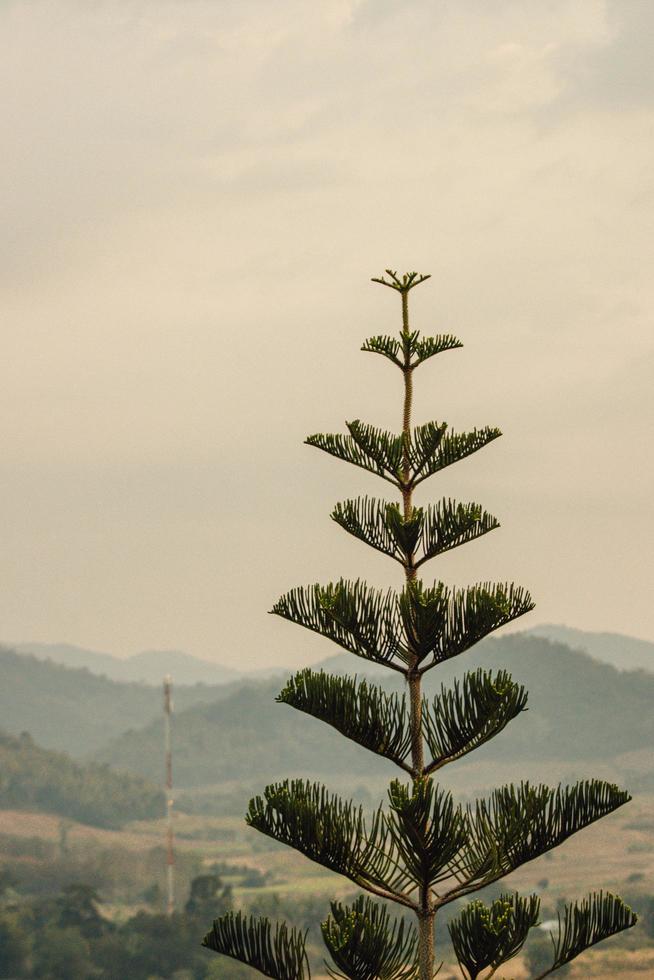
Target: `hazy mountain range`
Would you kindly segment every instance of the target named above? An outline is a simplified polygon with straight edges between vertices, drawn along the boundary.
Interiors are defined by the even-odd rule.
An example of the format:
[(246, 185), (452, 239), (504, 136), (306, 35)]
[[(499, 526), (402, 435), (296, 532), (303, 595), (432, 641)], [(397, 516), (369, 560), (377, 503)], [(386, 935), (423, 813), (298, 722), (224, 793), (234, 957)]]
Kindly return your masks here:
[(541, 636), (560, 642), (574, 649), (583, 650), (599, 661), (611, 664), (621, 670), (631, 670), (642, 669), (654, 672), (654, 643), (644, 640), (620, 634), (601, 632), (588, 632), (562, 625), (544, 624), (527, 631), (530, 635)]
[(170, 674), (176, 682), (186, 685), (204, 684), (219, 685), (254, 676), (264, 677), (284, 668), (275, 668), (259, 671), (254, 674), (236, 670), (218, 663), (205, 660), (178, 650), (151, 650), (138, 653), (125, 658), (64, 643), (20, 643), (5, 645), (18, 653), (26, 654), (71, 668), (86, 669), (99, 676), (103, 676), (115, 681), (143, 683), (149, 685), (161, 685), (164, 675)]
[[(162, 713), (162, 691), (144, 684), (119, 682), (92, 673), (86, 668), (71, 668), (32, 656), (0, 648), (0, 727), (13, 735), (27, 730), (44, 748), (63, 750), (78, 757), (94, 751), (109, 740), (131, 728), (141, 727)], [(177, 711), (199, 702), (214, 702), (230, 691), (230, 684), (174, 686), (174, 700)]]
[[(123, 658), (65, 643), (26, 643), (4, 644), (16, 652), (29, 654), (39, 659), (74, 668), (85, 668), (93, 673), (116, 681), (160, 685), (165, 674), (170, 674), (176, 683), (186, 685), (205, 684), (214, 686), (244, 679), (259, 679), (288, 672), (288, 668), (276, 665), (250, 672), (245, 672), (194, 656), (179, 650), (148, 650)], [(654, 671), (654, 643), (620, 634), (584, 631), (562, 625), (542, 624), (526, 631), (528, 635), (540, 636), (560, 642), (574, 649), (584, 650), (597, 660), (610, 664), (621, 670), (643, 669)]]
[[(568, 764), (593, 760), (607, 761), (625, 753), (638, 753), (654, 744), (654, 715), (650, 709), (654, 694), (654, 674), (621, 671), (561, 644), (526, 634), (516, 634), (481, 642), (469, 653), (441, 666), (425, 676), (426, 695), (431, 696), (465, 671), (479, 667), (508, 670), (529, 692), (528, 710), (512, 722), (506, 732), (470, 756), (476, 763), (503, 760), (556, 761)], [(388, 770), (388, 764), (334, 732), (329, 726), (275, 702), (280, 683), (268, 681), (243, 688), (237, 686), (218, 703), (202, 703), (179, 712), (174, 719), (175, 768), (177, 784), (191, 786), (256, 777), (271, 779), (297, 773), (367, 775)], [(138, 731), (130, 731), (107, 743), (95, 758), (154, 779), (161, 766), (162, 721), (158, 718)], [(338, 671), (346, 660), (351, 673), (368, 664), (348, 655), (338, 656), (323, 665)], [(375, 680), (391, 690), (402, 687), (386, 670), (384, 679), (376, 672)]]
[[(442, 684), (478, 665), (509, 669), (530, 693), (529, 712), (512, 723), (511, 731), (521, 734), (517, 742), (506, 733), (482, 751), (564, 759), (607, 757), (651, 747), (654, 737), (654, 716), (650, 709), (654, 693), (654, 673), (622, 671), (567, 646), (525, 632), (485, 640), (462, 658), (457, 658), (427, 675), (427, 686), (434, 693)], [(281, 677), (229, 681), (211, 685), (175, 685), (175, 734), (176, 772), (179, 783), (189, 785), (237, 778), (240, 772), (252, 775), (310, 768), (336, 771), (342, 767), (366, 772), (377, 761), (313, 719), (303, 717), (274, 700), (283, 682)], [(84, 669), (67, 667), (23, 653), (0, 650), (0, 716), (4, 730), (15, 735), (27, 730), (45, 748), (64, 750), (79, 758), (92, 756), (156, 779), (161, 770), (161, 693), (150, 685), (111, 680)], [(319, 665), (332, 672), (373, 673), (381, 684), (395, 683), (395, 676), (348, 654), (338, 654)]]
[[(621, 670), (580, 650), (605, 634), (575, 634), (577, 650), (534, 632), (485, 639), (469, 652), (426, 675), (426, 695), (431, 696), (465, 671), (479, 667), (508, 670), (529, 692), (528, 711), (517, 717), (499, 737), (447, 771), (447, 783), (459, 782), (463, 792), (487, 787), (500, 778), (562, 780), (594, 775), (625, 783), (632, 790), (654, 788), (651, 772), (651, 749), (654, 742), (654, 672)], [(324, 779), (338, 787), (345, 779), (367, 785), (388, 780), (389, 764), (342, 737), (327, 726), (274, 701), (283, 683), (282, 677), (228, 680), (223, 675), (219, 684), (176, 685), (173, 730), (175, 783), (180, 787), (217, 787), (219, 794), (234, 792), (245, 799), (249, 787), (289, 775)], [(29, 654), (0, 648), (0, 725), (11, 736), (26, 731), (45, 749), (64, 750), (77, 759), (92, 759), (161, 783), (163, 766), (162, 700), (160, 690), (148, 684), (113, 680), (84, 668), (64, 666)], [(343, 652), (317, 666), (332, 672), (374, 673), (376, 682), (400, 691), (402, 682), (393, 674)], [(618, 636), (603, 651), (647, 653), (645, 647), (632, 647), (629, 638)]]

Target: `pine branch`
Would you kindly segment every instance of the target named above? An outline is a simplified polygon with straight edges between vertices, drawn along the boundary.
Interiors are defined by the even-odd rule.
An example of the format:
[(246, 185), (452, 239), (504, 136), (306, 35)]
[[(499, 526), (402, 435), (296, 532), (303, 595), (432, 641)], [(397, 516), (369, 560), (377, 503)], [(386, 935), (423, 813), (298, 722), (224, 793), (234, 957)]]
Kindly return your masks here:
[(411, 735), (405, 695), (387, 694), (379, 687), (357, 678), (339, 677), (306, 669), (298, 673), (289, 680), (277, 699), (330, 725), (345, 736), (379, 755), (389, 759), (410, 773), (411, 768), (407, 761), (411, 750)]
[(400, 333), (401, 341), (396, 338), (386, 335), (379, 335), (367, 339), (362, 346), (361, 351), (376, 353), (386, 357), (402, 370), (405, 366), (398, 355), (405, 345), (408, 350), (409, 356), (414, 359), (410, 361), (410, 368), (413, 369), (431, 357), (446, 351), (464, 346), (457, 338), (450, 334), (439, 335), (420, 339), (420, 331), (414, 331), (408, 334)]
[(534, 980), (540, 980), (570, 962), (587, 949), (611, 936), (634, 926), (638, 922), (637, 917), (629, 907), (619, 897), (612, 894), (599, 892), (591, 894), (579, 903), (567, 904), (564, 909), (563, 924), (559, 913), (559, 927), (557, 939), (552, 935), (554, 949), (554, 960), (551, 966)]
[(479, 900), (470, 903), (449, 923), (448, 928), (456, 956), (462, 969), (470, 980), (475, 980), (483, 970), (490, 967), (496, 969), (516, 955), (521, 950), (530, 929), (538, 924), (540, 902), (536, 894), (523, 899), (518, 893), (502, 895), (488, 906)]
[(316, 434), (308, 437), (304, 443), (320, 449), (335, 457), (364, 469), (387, 480), (397, 486), (401, 480), (402, 452), (402, 437), (374, 427), (358, 420), (346, 424), (349, 432), (347, 436), (340, 434)]
[(472, 540), (498, 527), (500, 523), (475, 503), (459, 504), (447, 499), (426, 508), (414, 507), (409, 518), (405, 518), (397, 504), (365, 497), (337, 504), (331, 515), (332, 519), (348, 532), (373, 548), (404, 564), (410, 560), (415, 568), (437, 555)]
[(531, 786), (527, 781), (516, 787), (511, 785), (495, 790), (489, 800), (478, 800), (474, 809), (468, 808), (470, 836), (465, 855), (461, 856), (455, 873), (462, 883), (444, 896), (444, 901), (466, 894), (499, 879), (517, 868), (559, 845), (575, 833), (617, 809), (631, 799), (630, 795), (613, 784), (590, 779), (568, 787)]
[(420, 542), (421, 554), (419, 553), (416, 567), (420, 567), (426, 561), (438, 555), (475, 539), (499, 527), (499, 522), (475, 503), (458, 504), (448, 499), (444, 499), (434, 506), (428, 506), (424, 512)]
[(246, 820), (248, 824), (264, 834), (299, 851), (311, 860), (350, 879), (359, 886), (383, 898), (391, 899), (413, 909), (413, 903), (403, 890), (412, 882), (401, 865), (383, 812), (379, 809), (373, 815), (371, 826), (367, 827), (361, 807), (327, 792), (323, 786), (298, 780), (286, 781), (266, 787), (263, 797), (256, 797), (250, 802)]
[(412, 469), (408, 485), (415, 486), (420, 480), (421, 474), (424, 470), (423, 480), (427, 474), (427, 467), (432, 466), (436, 468), (432, 472), (443, 467), (437, 464), (441, 456), (441, 445), (446, 442), (445, 435), (447, 428), (447, 423), (438, 423), (433, 421), (417, 427), (412, 430), (409, 448), (409, 459)]
[(373, 277), (371, 281), (378, 283), (396, 290), (401, 293), (407, 293), (416, 286), (431, 278), (431, 274), (420, 274), (414, 271), (407, 273), (400, 277), (395, 270), (387, 269), (385, 270), (388, 280), (383, 277)]
[(386, 335), (379, 335), (367, 339), (361, 347), (362, 351), (376, 353), (386, 357), (400, 368), (404, 367), (398, 355), (402, 348), (400, 341), (394, 337)]
[(421, 668), (423, 672), (440, 663), (460, 654), (489, 634), (531, 610), (534, 605), (528, 592), (514, 585), (485, 583), (462, 590), (450, 590), (441, 582), (427, 589), (417, 580), (402, 591), (399, 597), (399, 608), (405, 635), (405, 647), (413, 652), (421, 664), (431, 656), (430, 661)]
[(397, 504), (372, 498), (364, 497), (337, 504), (331, 515), (332, 519), (350, 534), (377, 550), (393, 558), (401, 563), (406, 560), (406, 555), (415, 549), (421, 533), (424, 513), (418, 508), (414, 508), (411, 518), (405, 521)]
[(422, 778), (414, 781), (411, 788), (394, 779), (389, 789), (390, 812), (388, 823), (394, 843), (407, 871), (416, 888), (431, 887), (438, 882), (451, 876), (450, 865), (467, 841), (467, 823), (460, 807), (455, 807), (450, 793), (438, 790), (430, 779)]
[(273, 934), (270, 920), (241, 915), (240, 911), (236, 913), (230, 911), (214, 921), (212, 929), (204, 938), (202, 945), (211, 950), (232, 958), (254, 968), (265, 976), (279, 980), (310, 980), (311, 974), (305, 948), (306, 935), (294, 929), (289, 930), (285, 923), (277, 923)]
[(407, 926), (403, 920), (391, 920), (386, 908), (361, 895), (350, 907), (336, 902), (331, 902), (331, 915), (321, 924), (323, 938), (335, 965), (335, 969), (327, 965), (328, 974), (336, 980), (418, 980), (418, 967), (416, 961), (417, 936), (413, 927)]
[[(445, 427), (436, 426), (436, 422), (425, 425), (413, 430), (411, 460), (413, 468), (412, 485), (416, 486), (435, 473), (467, 457), (492, 442), (502, 434), (498, 428), (486, 427), (466, 433), (452, 433), (445, 435)], [(438, 430), (442, 430), (442, 435), (438, 439)]]
[(507, 672), (501, 670), (494, 676), (492, 672), (479, 669), (473, 673), (467, 673), (462, 682), (456, 681), (450, 691), (441, 686), (441, 694), (435, 698), (432, 705), (425, 704), (422, 711), (423, 733), (432, 758), (426, 769), (426, 773), (433, 772), (449, 762), (459, 758), (488, 741), (504, 729), (508, 723), (525, 709), (528, 694), (523, 687), (515, 683)]
[(419, 334), (417, 330), (414, 335), (415, 339), (412, 343), (412, 348), (411, 353), (416, 355), (416, 359), (411, 366), (415, 367), (428, 359), (440, 353), (450, 350), (463, 347), (463, 343), (451, 334), (439, 335), (432, 337), (426, 337), (419, 339)]
[(322, 587), (317, 584), (311, 587), (294, 589), (279, 599), (271, 612), (320, 634), (363, 659), (386, 665), (401, 672), (407, 655), (397, 639), (401, 626), (396, 595), (391, 590), (385, 594), (359, 581), (353, 582), (342, 581)]

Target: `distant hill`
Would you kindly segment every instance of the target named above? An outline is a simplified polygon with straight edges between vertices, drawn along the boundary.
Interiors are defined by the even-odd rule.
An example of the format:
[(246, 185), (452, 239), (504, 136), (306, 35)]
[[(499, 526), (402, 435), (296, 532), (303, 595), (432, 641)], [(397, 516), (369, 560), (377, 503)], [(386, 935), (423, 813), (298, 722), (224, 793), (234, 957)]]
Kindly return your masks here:
[[(650, 712), (654, 691), (654, 674), (622, 672), (560, 644), (523, 633), (485, 641), (468, 654), (427, 674), (429, 693), (475, 666), (506, 668), (530, 691), (529, 710), (511, 723), (507, 731), (472, 755), (475, 760), (563, 760), (567, 762), (610, 759), (651, 746), (654, 739), (654, 713)], [(175, 771), (176, 784), (187, 787), (257, 777), (268, 780), (298, 773), (314, 775), (343, 774), (361, 776), (390, 771), (387, 764), (343, 738), (326, 725), (274, 702), (280, 684), (271, 682), (233, 691), (219, 703), (199, 705), (178, 713), (174, 722)], [(112, 741), (97, 754), (97, 758), (151, 777), (160, 769), (161, 723), (158, 719), (140, 730), (127, 733)], [(332, 660), (337, 671), (345, 662), (352, 673), (368, 664), (352, 656), (336, 657)]]
[(121, 682), (133, 682), (159, 686), (165, 674), (171, 674), (175, 682), (185, 685), (206, 684), (215, 685), (229, 683), (247, 677), (243, 672), (201, 659), (179, 650), (154, 650), (141, 652), (125, 658), (120, 658), (110, 654), (89, 650), (75, 645), (56, 643), (20, 643), (10, 648), (21, 654), (29, 654), (41, 660), (49, 660), (56, 664), (79, 669), (85, 668), (97, 675)]
[(527, 631), (529, 635), (544, 637), (564, 644), (574, 649), (584, 650), (594, 658), (603, 662), (611, 664), (621, 670), (633, 670), (642, 669), (654, 672), (654, 643), (621, 634), (585, 631), (561, 625), (543, 624)]
[(66, 816), (81, 822), (102, 827), (118, 827), (130, 820), (154, 818), (163, 815), (165, 800), (162, 791), (140, 776), (125, 772), (115, 772), (105, 765), (93, 764), (78, 765), (66, 754), (47, 750), (36, 744), (28, 733), (15, 738), (0, 732), (0, 808), (37, 810)]
[[(10, 646), (13, 650), (61, 665), (79, 669), (85, 668), (94, 674), (125, 683), (131, 682), (159, 686), (165, 674), (171, 674), (175, 683), (184, 686), (199, 684), (216, 685), (233, 683), (240, 680), (262, 680), (267, 677), (285, 675), (288, 669), (277, 665), (251, 672), (246, 672), (202, 659), (178, 650), (149, 650), (124, 658), (65, 643), (21, 643)], [(643, 669), (654, 671), (654, 643), (619, 634), (590, 632), (559, 625), (543, 624), (527, 631), (528, 635), (544, 637), (587, 652), (594, 658), (623, 670)], [(375, 673), (375, 666), (363, 664), (365, 672)]]
[[(24, 731), (30, 732), (36, 740), (47, 748), (62, 750), (78, 757), (94, 752), (109, 739), (133, 727), (141, 727), (162, 712), (162, 694), (146, 684), (122, 683), (92, 673), (85, 669), (74, 669), (0, 648), (0, 723), (5, 731), (17, 735)], [(214, 702), (231, 690), (226, 683), (212, 686), (200, 685), (186, 687), (175, 684), (173, 692), (176, 709), (182, 709), (201, 702)]]

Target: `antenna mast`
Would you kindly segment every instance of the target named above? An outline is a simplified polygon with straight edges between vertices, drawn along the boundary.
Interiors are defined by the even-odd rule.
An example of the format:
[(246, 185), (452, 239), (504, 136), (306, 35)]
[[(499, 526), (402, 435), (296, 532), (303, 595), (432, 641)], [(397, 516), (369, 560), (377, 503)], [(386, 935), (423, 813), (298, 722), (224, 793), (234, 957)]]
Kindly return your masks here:
[(171, 736), (171, 716), (173, 708), (172, 699), (172, 679), (170, 675), (166, 675), (163, 682), (164, 698), (165, 744), (166, 794), (166, 828), (167, 846), (166, 850), (167, 892), (167, 915), (172, 916), (175, 904), (174, 893), (174, 867), (175, 863), (174, 852), (173, 823), (173, 796)]

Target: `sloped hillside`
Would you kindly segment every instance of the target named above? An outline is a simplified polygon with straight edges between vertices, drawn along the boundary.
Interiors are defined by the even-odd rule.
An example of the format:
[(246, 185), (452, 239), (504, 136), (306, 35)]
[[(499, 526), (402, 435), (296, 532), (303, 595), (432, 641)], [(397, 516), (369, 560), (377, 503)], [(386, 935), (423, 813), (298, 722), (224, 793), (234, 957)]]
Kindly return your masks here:
[[(651, 746), (654, 736), (654, 716), (650, 709), (654, 692), (654, 674), (622, 672), (561, 645), (523, 634), (488, 640), (452, 663), (428, 673), (428, 693), (433, 695), (441, 683), (478, 666), (507, 669), (530, 691), (529, 710), (513, 721), (505, 732), (474, 754), (475, 762), (506, 760), (583, 762), (610, 759)], [(218, 703), (199, 705), (178, 713), (174, 719), (175, 779), (179, 786), (214, 784), (224, 780), (273, 779), (297, 773), (309, 775), (346, 774), (351, 777), (390, 772), (387, 764), (339, 736), (327, 726), (274, 701), (281, 685), (269, 683), (238, 689)], [(159, 720), (138, 731), (126, 733), (103, 748), (96, 758), (153, 777), (160, 771), (162, 732)], [(345, 665), (352, 673), (368, 665), (355, 657), (336, 657), (332, 665), (338, 671)]]
[(117, 827), (130, 820), (154, 818), (163, 814), (165, 801), (162, 791), (140, 776), (130, 773), (113, 771), (108, 766), (95, 763), (81, 765), (76, 763), (66, 754), (47, 750), (36, 744), (27, 732), (17, 738), (0, 732), (0, 809), (26, 809), (58, 814), (99, 827)]
[[(0, 723), (5, 731), (17, 735), (24, 731), (29, 731), (36, 741), (47, 748), (63, 750), (78, 758), (93, 752), (113, 737), (133, 727), (141, 727), (162, 713), (162, 695), (159, 689), (141, 684), (115, 682), (82, 669), (73, 669), (0, 648)], [(229, 685), (212, 687), (200, 685), (186, 687), (176, 684), (174, 692), (175, 704), (179, 710), (200, 702), (215, 701), (230, 691)]]

